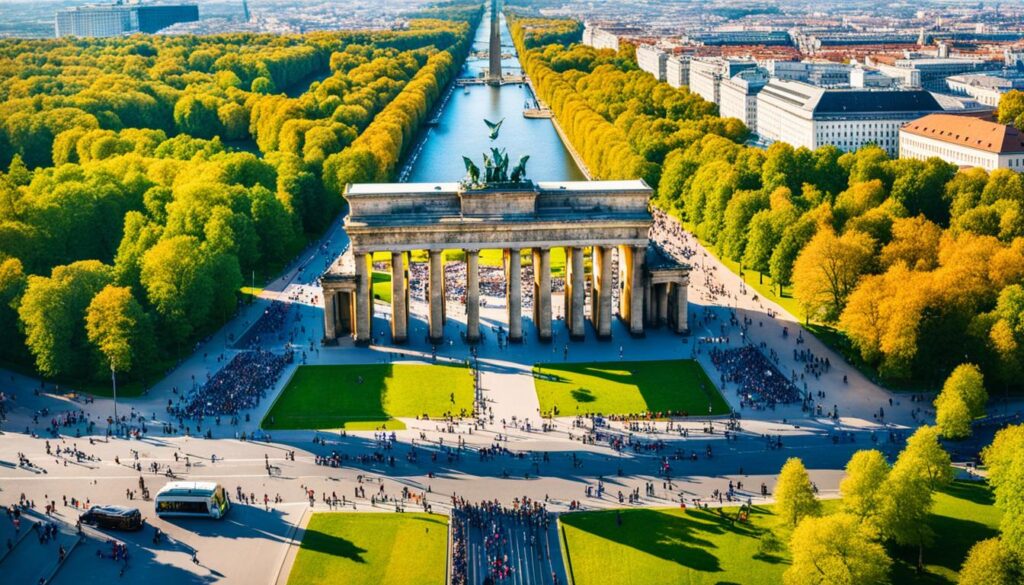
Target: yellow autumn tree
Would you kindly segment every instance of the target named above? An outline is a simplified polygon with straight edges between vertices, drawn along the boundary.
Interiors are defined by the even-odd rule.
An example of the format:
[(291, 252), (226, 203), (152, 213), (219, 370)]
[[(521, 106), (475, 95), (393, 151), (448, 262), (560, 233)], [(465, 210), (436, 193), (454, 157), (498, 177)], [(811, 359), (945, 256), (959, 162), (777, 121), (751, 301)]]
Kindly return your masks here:
[(822, 229), (814, 236), (797, 258), (793, 272), (794, 295), (804, 307), (808, 318), (819, 318), (833, 323), (841, 314), (849, 297), (861, 277), (870, 270), (874, 257), (874, 240), (863, 232), (849, 231), (840, 236), (830, 229)]

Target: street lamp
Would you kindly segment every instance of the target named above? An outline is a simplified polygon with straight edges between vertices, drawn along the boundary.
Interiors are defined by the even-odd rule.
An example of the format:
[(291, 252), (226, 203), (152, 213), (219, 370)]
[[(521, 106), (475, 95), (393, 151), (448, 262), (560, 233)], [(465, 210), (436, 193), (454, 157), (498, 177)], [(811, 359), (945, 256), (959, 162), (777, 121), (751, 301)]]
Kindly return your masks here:
[(115, 424), (119, 426), (119, 420), (117, 410), (117, 393), (116, 376), (116, 372), (115, 368), (113, 364), (111, 364), (112, 385), (113, 391), (113, 400), (114, 414)]

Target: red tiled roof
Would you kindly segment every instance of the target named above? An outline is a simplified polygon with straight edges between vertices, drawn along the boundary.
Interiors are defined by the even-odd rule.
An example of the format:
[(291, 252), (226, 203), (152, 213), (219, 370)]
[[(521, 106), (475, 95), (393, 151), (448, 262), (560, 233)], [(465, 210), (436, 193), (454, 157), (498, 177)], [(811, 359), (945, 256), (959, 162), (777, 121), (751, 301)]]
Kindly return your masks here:
[(1003, 154), (1024, 152), (1024, 138), (1017, 128), (980, 119), (976, 117), (945, 114), (931, 114), (905, 124), (900, 130), (916, 135), (989, 152)]

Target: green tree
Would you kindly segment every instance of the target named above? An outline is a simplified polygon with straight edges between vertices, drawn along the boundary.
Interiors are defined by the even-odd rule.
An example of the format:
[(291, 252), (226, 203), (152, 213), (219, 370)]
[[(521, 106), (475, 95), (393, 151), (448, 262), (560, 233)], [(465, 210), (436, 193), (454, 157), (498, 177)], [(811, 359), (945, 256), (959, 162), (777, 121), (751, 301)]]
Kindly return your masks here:
[(853, 455), (846, 466), (846, 476), (841, 482), (839, 487), (844, 511), (852, 515), (862, 522), (869, 522), (876, 526), (876, 519), (881, 513), (885, 496), (884, 487), (890, 471), (890, 467), (883, 454), (876, 450), (860, 450)]
[(163, 321), (162, 328), (170, 333), (172, 338), (179, 342), (184, 341), (193, 332), (207, 325), (214, 301), (215, 284), (208, 256), (201, 249), (200, 243), (195, 237), (182, 235), (164, 239), (144, 253), (141, 264), (141, 282), (147, 293), (147, 298)]
[(952, 482), (954, 475), (949, 454), (944, 450), (939, 441), (939, 431), (935, 426), (920, 426), (908, 439), (906, 447), (900, 454), (897, 463), (901, 460), (906, 460), (908, 465), (925, 479), (932, 491), (945, 486)]
[(18, 308), (27, 285), (27, 280), (21, 261), (16, 258), (8, 258), (0, 262), (0, 338), (8, 340), (0, 346), (0, 355), (10, 359), (20, 358), (24, 353), (24, 345), (23, 336), (18, 326)]
[(985, 388), (983, 375), (979, 367), (973, 364), (961, 364), (954, 369), (947, 379), (942, 389), (943, 393), (949, 392), (959, 394), (967, 406), (972, 417), (980, 417), (985, 415), (985, 406), (988, 400), (988, 394)]
[(774, 495), (776, 502), (776, 515), (788, 525), (795, 527), (804, 517), (820, 515), (821, 505), (815, 496), (814, 488), (811, 482), (805, 467), (799, 458), (789, 458), (783, 466), (776, 484)]
[(963, 396), (953, 392), (948, 393), (943, 392), (936, 397), (934, 404), (936, 411), (936, 424), (943, 437), (950, 439), (963, 439), (969, 437), (972, 431), (971, 424), (973, 418)]
[(144, 328), (146, 317), (141, 307), (133, 296), (130, 288), (107, 285), (91, 301), (86, 311), (86, 331), (88, 339), (102, 357), (111, 374), (114, 403), (114, 420), (120, 421), (117, 411), (117, 373), (126, 373), (132, 369), (137, 348), (147, 345), (150, 332)]
[(817, 224), (814, 220), (806, 215), (795, 223), (785, 227), (782, 232), (782, 237), (772, 253), (769, 262), (770, 276), (773, 282), (778, 288), (778, 294), (781, 295), (784, 287), (792, 284), (793, 267), (802, 249), (813, 237), (817, 230)]
[(907, 440), (907, 445), (899, 455), (885, 483), (884, 492), (886, 496), (883, 507), (880, 524), (885, 535), (900, 545), (917, 547), (918, 551), (917, 566), (920, 571), (924, 566), (924, 548), (930, 544), (934, 535), (927, 521), (932, 507), (934, 490), (947, 485), (952, 481), (953, 473), (949, 456), (939, 443), (937, 427), (922, 426)]
[(979, 368), (973, 364), (960, 364), (949, 376), (934, 403), (936, 410), (936, 422), (943, 436), (947, 438), (961, 439), (971, 435), (971, 423), (974, 419), (984, 415), (985, 405), (988, 397), (985, 389), (983, 376)]
[(35, 360), (37, 369), (45, 376), (59, 376), (84, 373), (90, 353), (84, 327), (86, 310), (93, 297), (113, 280), (113, 269), (93, 259), (54, 268), (50, 277), (30, 276), (18, 312), (26, 333), (26, 343)]
[(872, 532), (868, 529), (852, 514), (839, 513), (819, 518), (804, 518), (794, 531), (790, 543), (793, 558), (791, 566), (784, 572), (783, 581), (786, 585), (881, 585), (889, 582), (888, 575), (892, 562), (882, 545), (874, 541)]
[(933, 501), (933, 494), (926, 477), (913, 467), (914, 461), (901, 455), (890, 474), (884, 488), (886, 496), (881, 517), (881, 525), (884, 534), (901, 546), (912, 546), (918, 549), (917, 567), (920, 572), (924, 567), (924, 548), (932, 542), (934, 534), (928, 523)]
[(970, 550), (959, 573), (959, 585), (1001, 585), (1024, 582), (1024, 572), (1017, 557), (1005, 547), (999, 538), (990, 538), (976, 543)]
[(125, 373), (131, 370), (133, 363), (134, 349), (142, 322), (145, 318), (142, 308), (134, 298), (130, 288), (106, 285), (92, 300), (87, 308), (85, 321), (87, 337), (102, 356), (111, 371)]
[(1003, 513), (1000, 525), (1002, 536), (1002, 543), (1019, 559), (1024, 559), (1024, 425), (1013, 425), (997, 432), (992, 443), (982, 451), (982, 460), (989, 472), (989, 482), (994, 492), (996, 505)]
[(174, 110), (174, 121), (179, 131), (196, 137), (209, 139), (224, 132), (218, 113), (218, 100), (212, 96), (191, 93), (184, 96), (176, 103)]

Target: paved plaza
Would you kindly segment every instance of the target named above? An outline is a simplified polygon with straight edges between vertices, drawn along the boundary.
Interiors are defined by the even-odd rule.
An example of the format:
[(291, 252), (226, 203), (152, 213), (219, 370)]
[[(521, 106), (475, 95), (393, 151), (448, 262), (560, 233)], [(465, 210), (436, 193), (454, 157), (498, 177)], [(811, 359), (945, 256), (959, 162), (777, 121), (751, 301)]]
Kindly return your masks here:
[[(599, 342), (589, 324), (584, 341), (571, 341), (561, 320), (564, 313), (559, 294), (552, 297), (552, 343), (539, 343), (530, 320), (524, 318), (523, 343), (498, 346), (497, 330), (507, 327), (502, 299), (488, 298), (479, 315), (486, 332), (472, 359), (470, 347), (461, 342), (466, 313), (450, 302), (443, 343), (429, 344), (425, 303), (412, 302), (408, 344), (389, 346), (387, 305), (377, 304), (373, 321), (375, 343), (358, 348), (349, 340), (322, 348), (323, 321), (317, 277), (348, 244), (337, 223), (322, 242), (308, 249), (281, 278), (267, 286), (259, 298), (142, 396), (119, 400), (118, 409), (133, 427), (148, 431), (133, 439), (106, 436), (112, 400), (68, 396), (25, 376), (4, 372), (1, 389), (11, 397), (0, 437), (0, 504), (32, 503), (17, 532), (10, 520), (0, 518), (9, 551), (0, 561), (4, 583), (37, 583), (40, 577), (59, 583), (108, 583), (117, 576), (156, 583), (285, 583), (302, 529), (311, 512), (335, 511), (366, 512), (425, 511), (450, 515), (454, 503), (537, 504), (554, 515), (574, 509), (679, 505), (699, 501), (713, 505), (769, 501), (776, 474), (787, 457), (801, 456), (822, 496), (834, 497), (846, 462), (855, 449), (874, 446), (893, 456), (913, 427), (933, 415), (905, 395), (894, 396), (875, 385), (808, 334), (782, 308), (756, 296), (691, 238), (672, 242), (691, 256), (690, 336), (679, 336), (663, 326), (635, 339), (619, 319), (612, 320), (612, 340)], [(448, 421), (405, 419), (402, 431), (260, 431), (259, 423), (299, 364), (468, 363), (478, 368), (480, 418)], [(682, 358), (698, 360), (739, 418), (694, 416), (666, 421), (599, 421), (571, 416), (542, 419), (532, 369), (540, 362), (617, 362)], [(295, 355), (257, 404), (236, 416), (185, 421), (188, 436), (168, 414), (167, 406), (228, 364), (245, 346), (282, 353), (291, 346)], [(809, 411), (800, 403), (746, 406), (712, 361), (713, 350), (755, 346), (785, 375), (797, 374), (796, 386), (816, 399)], [(143, 501), (140, 483), (153, 493), (171, 477), (222, 483), (234, 506), (224, 521), (156, 519), (152, 501)], [(551, 531), (514, 531), (507, 554), (518, 563), (531, 558), (518, 572), (566, 582)], [(103, 533), (87, 527), (78, 535), (73, 524), (86, 505), (102, 503), (139, 506), (149, 525), (139, 533)], [(294, 303), (281, 329), (257, 336), (245, 333), (274, 300)], [(472, 574), (478, 576), (489, 552), (478, 537), (466, 547)], [(42, 543), (33, 522), (55, 525), (55, 539)], [(808, 354), (830, 363), (828, 370), (808, 368)], [(743, 481), (744, 489), (728, 494), (729, 480)], [(154, 526), (165, 535), (154, 543)]]

